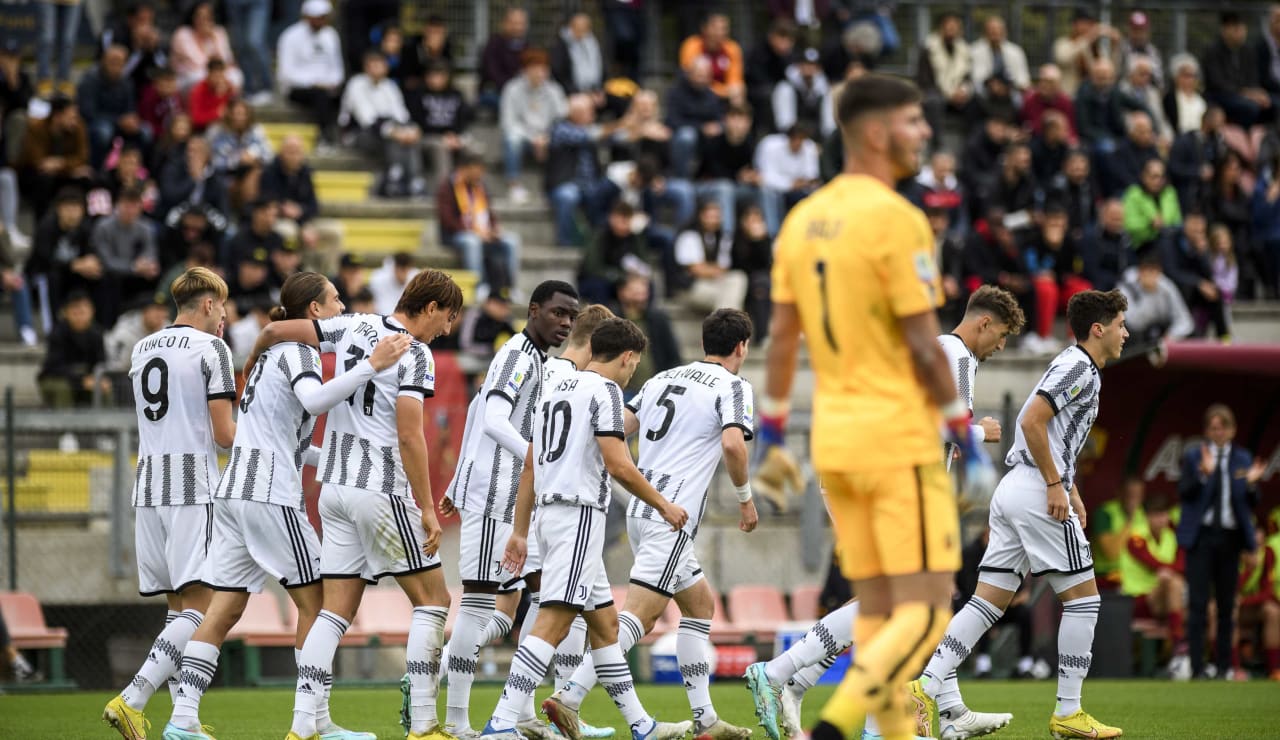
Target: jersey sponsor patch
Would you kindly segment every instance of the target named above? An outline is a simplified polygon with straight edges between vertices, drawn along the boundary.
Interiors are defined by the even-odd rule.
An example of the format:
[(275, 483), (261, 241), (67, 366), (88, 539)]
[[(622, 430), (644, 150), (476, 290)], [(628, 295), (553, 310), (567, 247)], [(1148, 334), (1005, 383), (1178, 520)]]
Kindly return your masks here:
[(936, 302), (935, 283), (938, 278), (936, 265), (931, 255), (921, 252), (914, 255), (914, 263), (915, 271), (925, 290), (931, 302)]
[(1080, 394), (1082, 387), (1078, 382), (1061, 392), (1056, 400), (1058, 408), (1062, 408), (1068, 404)]

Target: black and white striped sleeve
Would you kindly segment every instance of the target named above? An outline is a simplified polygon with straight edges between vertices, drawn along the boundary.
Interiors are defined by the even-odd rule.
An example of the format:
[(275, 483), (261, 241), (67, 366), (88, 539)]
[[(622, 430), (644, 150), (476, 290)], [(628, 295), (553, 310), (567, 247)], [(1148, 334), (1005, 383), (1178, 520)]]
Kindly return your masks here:
[(616, 383), (610, 382), (603, 382), (592, 397), (592, 422), (594, 435), (598, 437), (609, 436), (625, 440), (624, 409), (622, 391)]
[(291, 346), (281, 348), (279, 367), (285, 374), (291, 387), (295, 387), (302, 379), (310, 377), (318, 381), (322, 379), (321, 372), (320, 353), (313, 347), (299, 343)]
[(1065, 360), (1053, 362), (1037, 386), (1035, 393), (1045, 399), (1049, 404), (1055, 415), (1059, 413), (1077, 399), (1090, 380), (1090, 362), (1086, 360)]
[(337, 343), (347, 334), (349, 324), (354, 315), (344, 314), (325, 319), (312, 320), (316, 330), (320, 352), (335, 352)]
[(208, 344), (201, 358), (202, 368), (206, 382), (206, 394), (208, 400), (227, 399), (235, 400), (236, 394), (236, 387), (230, 350), (222, 339), (213, 336)]
[(495, 395), (501, 396), (515, 405), (521, 390), (539, 371), (533, 358), (528, 353), (508, 348), (490, 365), (490, 375), (486, 380), (486, 391), (484, 395), (486, 399)]
[(739, 428), (743, 431), (744, 439), (749, 441), (754, 437), (753, 404), (753, 392), (751, 386), (744, 380), (739, 378), (732, 381), (719, 397), (718, 407), (721, 419), (722, 429)]
[(414, 341), (407, 352), (398, 361), (398, 395), (412, 397), (422, 400), (434, 396), (435, 369), (433, 357), (428, 347), (424, 344)]

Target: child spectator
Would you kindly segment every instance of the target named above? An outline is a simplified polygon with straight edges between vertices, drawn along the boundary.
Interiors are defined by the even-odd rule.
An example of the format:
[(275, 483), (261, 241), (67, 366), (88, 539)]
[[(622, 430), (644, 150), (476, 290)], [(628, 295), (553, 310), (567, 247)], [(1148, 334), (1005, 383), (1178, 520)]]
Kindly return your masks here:
[[(76, 291), (67, 295), (60, 312), (62, 317), (47, 338), (47, 351), (37, 379), (45, 407), (59, 409), (90, 406), (95, 388), (95, 369), (105, 361), (104, 339), (102, 329), (94, 322), (94, 305), (87, 293)], [(104, 377), (101, 390), (105, 393), (110, 391), (109, 384)]]
[(1209, 231), (1211, 254), (1211, 264), (1214, 284), (1216, 285), (1224, 303), (1228, 308), (1227, 313), (1229, 318), (1229, 307), (1233, 303), (1238, 287), (1238, 272), (1231, 229), (1225, 224), (1213, 224)]
[(236, 94), (236, 89), (228, 76), (225, 62), (218, 57), (208, 61), (207, 76), (192, 86), (188, 95), (187, 109), (190, 114), (194, 131), (202, 132), (224, 115), (227, 105)]

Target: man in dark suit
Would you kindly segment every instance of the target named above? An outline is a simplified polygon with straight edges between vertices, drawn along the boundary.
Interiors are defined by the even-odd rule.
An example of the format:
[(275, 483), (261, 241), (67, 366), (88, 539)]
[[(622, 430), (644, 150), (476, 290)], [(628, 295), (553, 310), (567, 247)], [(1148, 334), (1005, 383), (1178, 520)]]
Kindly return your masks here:
[(1233, 444), (1236, 428), (1234, 413), (1226, 405), (1213, 404), (1205, 411), (1205, 439), (1199, 447), (1188, 450), (1183, 456), (1179, 489), (1182, 510), (1177, 532), (1178, 545), (1187, 551), (1186, 565), (1190, 610), (1188, 625), (1189, 648), (1194, 673), (1197, 677), (1206, 676), (1204, 663), (1208, 600), (1212, 589), (1217, 607), (1217, 636), (1214, 662), (1218, 676), (1224, 676), (1230, 664), (1234, 605), (1241, 552), (1257, 548), (1252, 510), (1258, 501), (1257, 483), (1265, 470), (1264, 462), (1253, 459), (1248, 451)]

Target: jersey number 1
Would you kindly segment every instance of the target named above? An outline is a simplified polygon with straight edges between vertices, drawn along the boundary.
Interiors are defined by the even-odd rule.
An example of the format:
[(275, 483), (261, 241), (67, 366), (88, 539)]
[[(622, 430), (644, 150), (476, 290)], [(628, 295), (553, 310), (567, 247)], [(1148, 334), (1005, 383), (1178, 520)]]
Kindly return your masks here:
[[(364, 384), (363, 401), (362, 407), (365, 416), (372, 416), (374, 411), (374, 403), (376, 390), (374, 380), (371, 379)], [(348, 357), (344, 362), (344, 371), (350, 371), (367, 356), (364, 350), (351, 345), (348, 349)], [(358, 390), (346, 399), (349, 405), (354, 405), (355, 400)]]
[(829, 296), (827, 281), (827, 264), (825, 260), (819, 260), (816, 264), (822, 308), (822, 323), (826, 340), (834, 352), (839, 350), (834, 334), (831, 322)]

